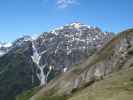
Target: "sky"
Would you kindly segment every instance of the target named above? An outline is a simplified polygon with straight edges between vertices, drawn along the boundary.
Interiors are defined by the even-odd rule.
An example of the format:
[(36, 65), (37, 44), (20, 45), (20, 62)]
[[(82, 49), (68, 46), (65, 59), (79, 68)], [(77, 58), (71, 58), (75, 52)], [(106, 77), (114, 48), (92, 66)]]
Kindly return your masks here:
[(104, 31), (119, 32), (126, 29), (131, 28), (133, 28), (133, 0), (0, 0), (0, 41), (4, 41), (11, 42), (15, 40), (15, 39), (24, 35), (27, 35), (36, 36), (42, 33), (43, 32), (49, 31), (57, 27), (74, 22), (78, 22), (89, 25), (101, 27), (100, 28)]

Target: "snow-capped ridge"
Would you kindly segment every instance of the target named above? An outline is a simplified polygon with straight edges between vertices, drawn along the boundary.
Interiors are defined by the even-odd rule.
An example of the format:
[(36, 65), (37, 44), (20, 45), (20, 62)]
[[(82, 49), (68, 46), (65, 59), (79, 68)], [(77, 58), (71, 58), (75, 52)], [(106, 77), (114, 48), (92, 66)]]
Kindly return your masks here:
[(33, 40), (31, 36), (25, 35), (27, 36), (23, 36), (17, 39), (13, 44), (15, 46), (22, 46), (23, 43), (28, 41), (32, 41)]
[(0, 42), (0, 48), (4, 47), (7, 48), (12, 46), (12, 43), (8, 42)]
[(6, 52), (7, 54), (10, 49), (11, 46), (12, 48), (12, 43), (8, 42), (0, 42), (0, 57), (6, 54)]
[(95, 28), (95, 26), (93, 26), (82, 24), (78, 22), (74, 22), (74, 23), (67, 24), (57, 28), (55, 28), (51, 31), (49, 32), (56, 35), (59, 35), (58, 31), (60, 31), (66, 29), (77, 29), (77, 30), (85, 28), (88, 29)]

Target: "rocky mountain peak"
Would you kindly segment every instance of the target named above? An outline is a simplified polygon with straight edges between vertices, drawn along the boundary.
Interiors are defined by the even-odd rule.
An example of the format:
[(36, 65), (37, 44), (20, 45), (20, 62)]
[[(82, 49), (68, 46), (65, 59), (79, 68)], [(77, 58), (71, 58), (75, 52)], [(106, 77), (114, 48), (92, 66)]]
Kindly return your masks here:
[(55, 33), (59, 31), (60, 29), (60, 31), (67, 30), (73, 30), (71, 29), (75, 30), (79, 30), (84, 28), (85, 29), (90, 29), (95, 27), (93, 27), (88, 25), (82, 24), (78, 22), (73, 22), (75, 23), (67, 24), (58, 28), (53, 29), (51, 32), (51, 33)]
[(37, 48), (38, 52), (42, 55), (41, 59), (43, 64), (47, 63), (48, 65), (52, 65), (51, 64), (57, 68), (64, 70), (64, 69), (61, 68), (65, 68), (78, 63), (83, 59), (85, 59), (85, 57), (87, 57), (93, 54), (93, 52), (97, 51), (113, 37), (113, 33), (107, 32), (103, 32), (100, 28), (92, 26), (85, 25), (80, 23), (70, 23), (72, 24), (67, 24), (51, 31), (46, 33), (44, 33), (37, 38), (37, 40), (35, 40), (35, 45)]
[(24, 46), (22, 45), (28, 41), (32, 41), (32, 37), (27, 35), (25, 36), (23, 36), (19, 38), (15, 41), (13, 43), (13, 47)]

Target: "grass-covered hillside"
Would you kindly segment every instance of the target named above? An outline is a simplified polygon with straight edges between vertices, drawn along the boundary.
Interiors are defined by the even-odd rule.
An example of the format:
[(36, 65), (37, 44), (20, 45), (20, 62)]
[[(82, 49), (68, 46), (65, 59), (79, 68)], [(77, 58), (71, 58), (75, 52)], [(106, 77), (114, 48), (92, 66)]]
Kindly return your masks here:
[[(100, 81), (95, 82), (93, 85), (83, 88), (80, 89), (75, 92), (70, 96), (41, 96), (37, 99), (35, 100), (132, 100), (133, 96), (133, 68), (130, 68), (126, 70), (121, 70), (120, 72), (116, 72), (105, 77), (105, 79)], [(33, 89), (31, 90), (26, 92), (20, 96), (19, 96), (17, 100), (28, 100), (30, 96), (31, 96), (35, 93), (36, 93), (35, 89)], [(38, 90), (37, 87), (36, 90)]]
[(106, 77), (104, 80), (97, 82), (90, 86), (85, 88), (85, 89), (80, 90), (72, 95), (73, 96), (68, 99), (69, 100), (133, 100), (133, 71), (133, 67), (132, 69), (124, 70), (123, 70), (119, 72), (114, 73)]

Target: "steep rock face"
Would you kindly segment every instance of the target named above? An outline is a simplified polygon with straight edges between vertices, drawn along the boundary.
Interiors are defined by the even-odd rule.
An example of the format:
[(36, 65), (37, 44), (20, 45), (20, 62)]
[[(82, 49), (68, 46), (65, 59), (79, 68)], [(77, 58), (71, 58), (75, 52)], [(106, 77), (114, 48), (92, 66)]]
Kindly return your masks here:
[(66, 68), (69, 69), (69, 67), (75, 64), (79, 64), (82, 61), (90, 56), (96, 51), (101, 48), (105, 44), (113, 37), (113, 34), (108, 32), (103, 32), (98, 28), (85, 25), (78, 23), (72, 23), (59, 28), (52, 31), (51, 32), (42, 34), (36, 41), (35, 43), (37, 50), (38, 48), (39, 53), (41, 56), (41, 63), (43, 64), (52, 65), (57, 70), (63, 71), (65, 67)]
[[(103, 47), (113, 36), (113, 34), (108, 32), (103, 32), (98, 28), (85, 25), (78, 23), (71, 23), (73, 24), (66, 25), (60, 28), (54, 30), (50, 32), (44, 33), (36, 39), (34, 40), (30, 37), (29, 36), (25, 36), (16, 40), (12, 45), (8, 51), (0, 58), (0, 100), (9, 100), (14, 100), (15, 96), (20, 93), (35, 86), (44, 85), (46, 85), (49, 80), (50, 80), (58, 74), (69, 71), (70, 70), (72, 65), (78, 64), (84, 61), (89, 57), (93, 55), (96, 51)], [(35, 61), (38, 60), (40, 61)]]
[[(41, 80), (47, 81), (42, 78), (46, 78), (47, 75), (44, 75), (49, 72), (50, 66), (55, 71), (53, 72), (57, 74), (61, 72), (66, 72), (72, 65), (79, 64), (90, 56), (96, 51), (100, 49), (104, 45), (113, 37), (113, 33), (106, 32), (102, 32), (98, 27), (93, 27), (78, 23), (72, 23), (56, 29), (50, 32), (46, 33), (45, 33), (40, 36), (34, 41), (34, 45), (33, 48), (35, 48), (36, 54), (35, 52), (36, 57), (38, 54), (38, 60), (40, 61), (33, 61), (35, 62), (37, 66), (41, 66), (43, 67), (38, 67), (38, 72), (35, 74), (40, 75), (42, 75), (38, 77), (41, 82), (39, 83), (45, 83), (41, 85), (46, 85), (47, 82), (42, 82)], [(42, 70), (48, 70), (44, 72)], [(32, 58), (34, 57), (35, 59), (35, 56), (32, 56)]]
[[(65, 95), (69, 95), (79, 89), (88, 86), (94, 82), (102, 79), (107, 75), (113, 72), (118, 71), (125, 68), (129, 68), (132, 67), (133, 63), (133, 29), (131, 29), (121, 33), (117, 36), (114, 38), (100, 50), (97, 52), (92, 56), (85, 62), (76, 67), (76, 66), (74, 67), (69, 71), (63, 74), (54, 80), (50, 82), (47, 86), (40, 90), (37, 94), (33, 96), (30, 100), (37, 100), (37, 98), (46, 95)], [(53, 91), (52, 94), (51, 93), (50, 91)]]

